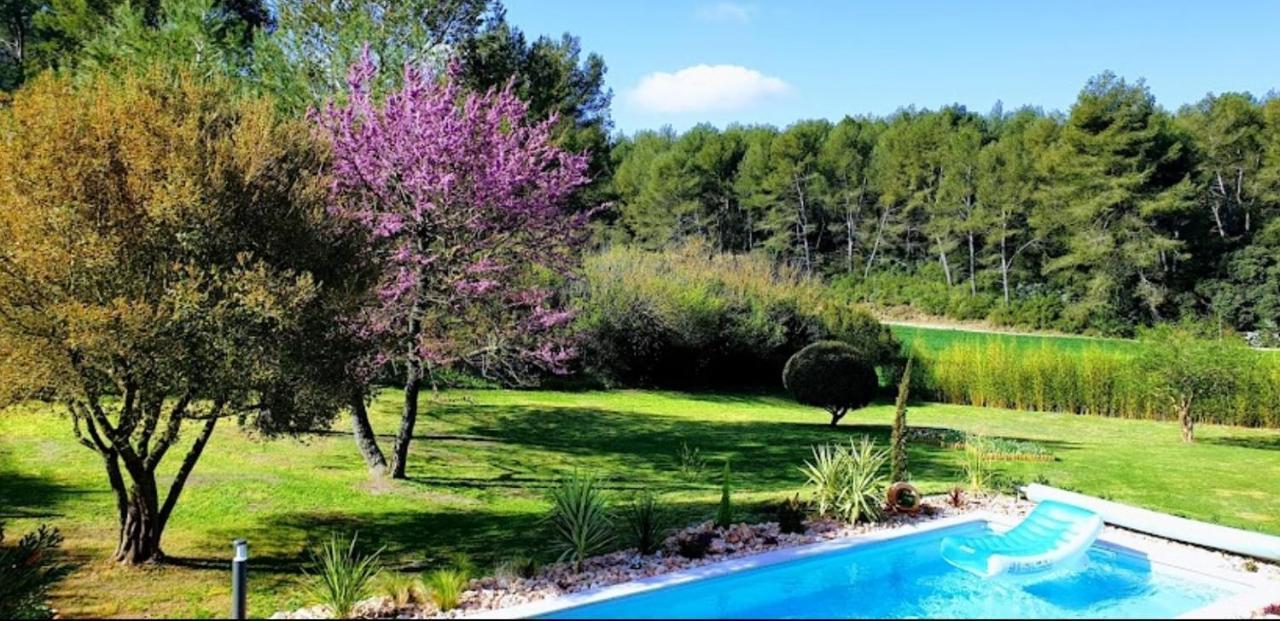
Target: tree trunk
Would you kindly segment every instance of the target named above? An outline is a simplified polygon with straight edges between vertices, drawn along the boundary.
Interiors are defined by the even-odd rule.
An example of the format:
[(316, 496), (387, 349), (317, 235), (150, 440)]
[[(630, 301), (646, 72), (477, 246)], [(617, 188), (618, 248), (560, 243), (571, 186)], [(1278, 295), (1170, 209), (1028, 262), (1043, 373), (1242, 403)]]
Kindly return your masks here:
[(128, 494), (128, 502), (124, 516), (120, 523), (118, 547), (113, 558), (118, 562), (135, 565), (163, 560), (163, 553), (160, 547), (160, 541), (163, 528), (160, 517), (157, 488), (153, 476), (148, 473), (142, 476), (135, 477), (134, 483)]
[(1007, 307), (1010, 302), (1009, 274), (1010, 262), (1008, 258), (1007, 248), (1006, 235), (1002, 234), (1000, 245), (1000, 263), (1002, 286), (1004, 303)]
[(401, 422), (395, 444), (392, 465), (392, 478), (399, 479), (407, 479), (406, 467), (409, 448), (416, 422), (418, 411), (418, 399), (420, 392), (423, 372), (421, 362), (414, 357), (408, 363), (407, 379), (404, 390), (404, 401)]
[(949, 287), (953, 286), (953, 279), (946, 253), (943, 244), (943, 239), (939, 236), (936, 240), (939, 246), (939, 255), (940, 263), (944, 271), (946, 282)]
[(971, 295), (976, 295), (976, 261), (975, 252), (976, 254), (974, 235), (972, 233), (968, 234), (969, 258), (969, 278), (971, 291)]
[(1181, 425), (1181, 434), (1183, 442), (1194, 442), (1194, 420), (1191, 414), (1191, 408), (1189, 404), (1181, 404), (1178, 408), (1179, 418)]
[(835, 428), (839, 422), (846, 414), (848, 410), (845, 408), (836, 408), (829, 411), (832, 417), (830, 424), (831, 428)]
[(371, 473), (377, 476), (384, 476), (387, 470), (387, 463), (383, 453), (378, 445), (376, 436), (370, 424), (363, 395), (357, 391), (353, 393), (351, 408), (351, 418), (355, 442)]

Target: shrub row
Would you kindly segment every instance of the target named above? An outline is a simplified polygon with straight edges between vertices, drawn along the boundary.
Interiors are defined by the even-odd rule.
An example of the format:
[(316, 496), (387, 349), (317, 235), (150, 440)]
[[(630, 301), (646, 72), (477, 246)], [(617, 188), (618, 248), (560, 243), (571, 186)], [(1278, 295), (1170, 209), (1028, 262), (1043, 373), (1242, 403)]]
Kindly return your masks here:
[(683, 388), (778, 386), (785, 361), (795, 352), (814, 341), (826, 339), (845, 341), (882, 366), (895, 362), (901, 348), (888, 329), (866, 311), (832, 294), (827, 288), (761, 256), (717, 254), (701, 243), (694, 243), (662, 252), (648, 252), (632, 248), (615, 248), (586, 260), (583, 281), (575, 297), (586, 370), (623, 385)]
[[(926, 371), (916, 377), (921, 391), (931, 399), (949, 403), (1040, 411), (1050, 411), (1141, 419), (1174, 420), (1177, 415), (1158, 387), (1159, 382), (1140, 362), (1141, 347), (1160, 347), (1159, 342), (1137, 342), (1131, 352), (1090, 347), (1074, 353), (1046, 345), (1039, 348), (1017, 347), (995, 340), (984, 342), (954, 344), (939, 351), (916, 354), (924, 359)], [(1280, 427), (1280, 355), (1263, 352), (1249, 352), (1250, 363), (1236, 369), (1229, 393), (1210, 396), (1195, 405), (1199, 421), (1255, 427)]]

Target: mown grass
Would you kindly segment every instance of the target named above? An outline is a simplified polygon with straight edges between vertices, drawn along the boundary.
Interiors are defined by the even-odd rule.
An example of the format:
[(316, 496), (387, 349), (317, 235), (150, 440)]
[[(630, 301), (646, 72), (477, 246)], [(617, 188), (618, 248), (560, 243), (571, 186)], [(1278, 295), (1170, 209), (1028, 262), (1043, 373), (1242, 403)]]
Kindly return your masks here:
[(1122, 351), (1133, 348), (1135, 341), (1123, 339), (1060, 335), (1022, 334), (928, 327), (898, 324), (890, 324), (890, 329), (901, 342), (927, 353), (936, 353), (957, 345), (983, 345), (996, 342), (1015, 349), (1036, 350), (1046, 347), (1065, 353), (1080, 353), (1087, 350), (1098, 349), (1105, 351)]
[[(682, 522), (713, 517), (720, 495), (717, 475), (722, 459), (731, 458), (738, 517), (760, 517), (760, 507), (797, 490), (803, 478), (798, 468), (812, 444), (866, 434), (886, 443), (892, 416), (892, 404), (880, 404), (850, 415), (837, 431), (828, 430), (824, 414), (775, 396), (627, 391), (566, 393), (554, 392), (471, 391), (447, 393), (426, 406), (406, 483), (371, 483), (342, 424), (300, 440), (264, 442), (246, 438), (228, 426), (219, 430), (192, 478), (165, 537), (169, 563), (145, 569), (120, 568), (106, 562), (114, 535), (113, 510), (98, 458), (72, 441), (68, 421), (47, 407), (0, 414), (0, 516), (15, 533), (45, 521), (63, 529), (77, 570), (56, 592), (56, 605), (65, 616), (224, 616), (228, 610), (230, 541), (246, 536), (252, 547), (250, 614), (259, 616), (308, 603), (297, 583), (309, 550), (333, 535), (356, 531), (371, 550), (385, 545), (387, 561), (415, 571), (448, 566), (454, 553), (467, 553), (483, 570), (513, 555), (549, 556), (543, 518), (547, 486), (574, 470), (601, 474), (615, 498), (639, 489), (662, 491)], [(999, 468), (1010, 478), (1028, 480), (1041, 475), (1053, 484), (1199, 519), (1280, 534), (1280, 432), (1205, 426), (1196, 445), (1182, 445), (1176, 424), (941, 405), (918, 405), (910, 409), (910, 423), (1035, 442), (1053, 453), (1058, 461), (1000, 463)], [(941, 492), (961, 481), (961, 450), (918, 444), (910, 447), (910, 472), (926, 492)], [(687, 481), (678, 472), (681, 441), (698, 448), (709, 464), (701, 480)], [(394, 429), (397, 392), (388, 391), (371, 407), (376, 428), (386, 434)]]

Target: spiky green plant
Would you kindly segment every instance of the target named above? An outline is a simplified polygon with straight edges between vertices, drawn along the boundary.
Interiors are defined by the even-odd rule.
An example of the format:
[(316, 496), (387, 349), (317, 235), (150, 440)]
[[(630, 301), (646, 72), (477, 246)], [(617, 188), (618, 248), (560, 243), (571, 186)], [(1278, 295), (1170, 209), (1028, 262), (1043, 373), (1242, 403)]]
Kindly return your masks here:
[(879, 520), (883, 514), (883, 500), (888, 483), (888, 479), (883, 471), (889, 456), (889, 451), (877, 448), (874, 442), (864, 436), (860, 442), (854, 443), (851, 438), (849, 446), (835, 445), (821, 445), (813, 447), (814, 460), (806, 462), (802, 470), (806, 475), (820, 515), (835, 517), (850, 523)]
[(731, 474), (729, 461), (727, 459), (724, 464), (722, 480), (722, 494), (715, 521), (717, 527), (726, 528), (732, 524), (733, 520), (733, 512), (731, 496)]
[(663, 508), (657, 495), (650, 491), (643, 491), (638, 494), (624, 507), (623, 516), (633, 543), (641, 555), (649, 555), (655, 553), (662, 541), (665, 517)]
[(589, 557), (605, 550), (614, 540), (612, 525), (603, 491), (597, 479), (591, 476), (575, 474), (561, 481), (551, 492), (552, 508), (548, 518), (554, 532), (556, 548), (560, 551), (559, 562), (571, 561), (575, 571), (581, 571), (582, 563)]
[(370, 554), (362, 554), (357, 550), (358, 534), (354, 534), (349, 543), (344, 544), (336, 534), (313, 555), (314, 563), (313, 572), (304, 572), (310, 582), (310, 592), (338, 618), (348, 618), (352, 616), (354, 606), (360, 601), (370, 596), (374, 580), (382, 569), (379, 559), (382, 548)]

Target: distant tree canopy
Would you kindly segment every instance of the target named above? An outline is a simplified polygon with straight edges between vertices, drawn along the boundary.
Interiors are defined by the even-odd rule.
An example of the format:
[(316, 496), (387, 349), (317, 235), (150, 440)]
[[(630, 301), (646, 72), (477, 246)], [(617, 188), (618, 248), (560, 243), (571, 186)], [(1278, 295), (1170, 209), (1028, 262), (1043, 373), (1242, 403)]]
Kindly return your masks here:
[(603, 239), (657, 249), (697, 236), (728, 252), (761, 252), (810, 274), (835, 277), (866, 301), (920, 304), (902, 293), (913, 287), (940, 295), (935, 312), (1030, 322), (1067, 330), (1130, 333), (1138, 326), (1191, 315), (1213, 317), (1242, 330), (1279, 330), (1275, 215), (1280, 212), (1280, 99), (1259, 100), (1244, 93), (1213, 95), (1171, 114), (1159, 107), (1146, 86), (1105, 73), (1090, 80), (1065, 116), (1027, 109), (976, 114), (956, 105), (935, 111), (908, 108), (886, 118), (801, 121), (781, 130), (768, 126), (695, 127), (679, 135), (671, 130), (642, 131), (617, 141), (613, 151), (617, 222)]

